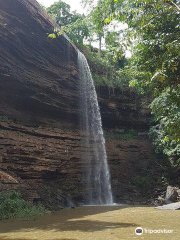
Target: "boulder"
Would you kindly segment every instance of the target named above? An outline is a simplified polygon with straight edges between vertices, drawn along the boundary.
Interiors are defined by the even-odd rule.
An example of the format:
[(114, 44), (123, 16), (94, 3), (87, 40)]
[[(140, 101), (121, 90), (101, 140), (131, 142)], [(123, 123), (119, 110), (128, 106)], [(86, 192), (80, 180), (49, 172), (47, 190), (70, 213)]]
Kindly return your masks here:
[(179, 210), (180, 208), (180, 202), (175, 202), (177, 203), (173, 203), (161, 206), (156, 207), (156, 209), (167, 210)]
[(178, 197), (178, 195), (177, 188), (172, 186), (168, 186), (166, 191), (165, 202), (166, 203), (176, 202)]

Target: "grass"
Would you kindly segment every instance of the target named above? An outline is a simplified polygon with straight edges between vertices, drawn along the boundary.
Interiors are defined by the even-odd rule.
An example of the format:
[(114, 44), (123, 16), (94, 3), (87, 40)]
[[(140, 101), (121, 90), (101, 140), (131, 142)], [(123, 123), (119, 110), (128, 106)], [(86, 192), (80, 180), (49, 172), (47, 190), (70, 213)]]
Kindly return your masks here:
[(16, 191), (13, 191), (9, 193), (1, 192), (0, 195), (0, 218), (1, 220), (6, 219), (16, 218), (23, 217), (21, 218), (28, 217), (42, 215), (49, 212), (41, 205), (37, 206), (34, 206), (29, 203), (23, 199), (22, 198), (20, 193)]

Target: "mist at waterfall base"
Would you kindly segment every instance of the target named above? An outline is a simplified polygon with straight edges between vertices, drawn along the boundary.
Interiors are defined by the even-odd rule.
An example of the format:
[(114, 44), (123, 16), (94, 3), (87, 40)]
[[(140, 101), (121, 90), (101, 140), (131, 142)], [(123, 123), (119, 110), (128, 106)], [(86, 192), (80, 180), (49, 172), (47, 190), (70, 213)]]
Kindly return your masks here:
[(113, 200), (111, 185), (110, 174), (108, 165), (107, 158), (105, 143), (105, 139), (103, 133), (101, 117), (100, 111), (93, 79), (91, 73), (88, 63), (84, 55), (78, 50), (78, 63), (80, 83), (80, 103), (81, 117), (80, 115), (81, 123), (81, 129), (84, 135), (83, 142), (84, 149), (83, 154), (83, 159), (86, 163), (85, 177), (87, 192), (87, 205), (114, 205)]

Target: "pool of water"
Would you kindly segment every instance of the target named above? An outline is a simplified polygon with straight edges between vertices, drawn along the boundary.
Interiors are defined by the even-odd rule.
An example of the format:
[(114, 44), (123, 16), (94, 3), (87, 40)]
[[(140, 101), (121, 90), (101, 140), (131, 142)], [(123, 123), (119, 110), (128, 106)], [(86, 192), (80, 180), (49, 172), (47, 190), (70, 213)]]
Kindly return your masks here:
[[(87, 206), (74, 209), (64, 209), (58, 212), (56, 212), (50, 215), (46, 215), (42, 217), (27, 219), (9, 220), (5, 222), (0, 222), (0, 240), (55, 240), (131, 240), (135, 239), (156, 240), (161, 240), (165, 239), (170, 240), (180, 240), (180, 211), (157, 210), (152, 207), (122, 206)], [(173, 230), (173, 233), (145, 233), (145, 229), (156, 230)], [(144, 228), (144, 233), (140, 236), (135, 234), (135, 228), (140, 227)]]

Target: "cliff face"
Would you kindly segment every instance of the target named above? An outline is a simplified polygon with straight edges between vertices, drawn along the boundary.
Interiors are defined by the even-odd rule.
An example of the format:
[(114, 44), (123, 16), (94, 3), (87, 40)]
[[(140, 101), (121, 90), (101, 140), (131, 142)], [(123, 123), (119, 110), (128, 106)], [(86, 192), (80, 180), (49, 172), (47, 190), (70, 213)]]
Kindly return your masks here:
[(75, 169), (77, 170), (75, 178), (78, 179), (78, 163), (80, 159), (80, 152), (78, 145), (80, 140), (78, 128), (78, 80), (76, 66), (77, 52), (63, 36), (54, 40), (48, 39), (47, 34), (52, 32), (56, 26), (48, 17), (34, 0), (25, 1), (17, 0), (0, 0), (0, 170), (0, 190), (13, 189), (20, 189), (28, 199), (38, 201), (41, 197), (41, 191), (47, 186), (63, 180), (64, 188), (66, 187), (64, 179), (73, 178)]
[[(55, 208), (61, 203), (69, 205), (72, 199), (79, 202), (83, 201), (84, 186), (83, 181), (83, 165), (81, 140), (78, 121), (79, 101), (77, 65), (77, 51), (63, 36), (53, 40), (47, 38), (47, 34), (52, 32), (56, 26), (34, 0), (0, 0), (0, 191), (13, 189), (20, 190), (25, 197), (34, 202), (42, 201), (46, 206)], [(137, 175), (139, 163), (146, 162), (146, 167), (140, 169), (145, 174), (153, 160), (153, 150), (146, 134), (149, 124), (149, 110), (143, 105), (146, 101), (138, 99), (136, 95), (127, 91), (123, 93), (118, 91), (113, 95), (109, 95), (106, 88), (100, 88), (98, 93), (104, 129), (106, 134), (108, 157), (111, 171), (114, 194), (117, 200), (129, 198), (138, 199), (137, 189), (130, 190), (130, 180)]]
[(0, 84), (1, 93), (0, 100), (1, 115), (8, 115), (10, 118), (29, 123), (35, 123), (40, 121), (49, 123), (49, 119), (54, 120), (58, 123), (58, 119), (67, 122), (73, 122), (77, 121), (77, 89), (76, 54), (75, 50), (64, 37), (53, 40), (48, 39), (47, 34), (53, 32), (53, 25), (46, 17), (45, 13), (37, 6), (35, 1), (9, 0), (6, 1), (0, 0), (0, 29), (1, 33), (0, 40), (0, 74), (1, 79)]
[(98, 93), (101, 112), (106, 140), (107, 152), (111, 175), (114, 197), (116, 202), (126, 202), (130, 203), (135, 202), (141, 202), (148, 204), (153, 202), (153, 198), (157, 197), (162, 186), (160, 180), (164, 173), (157, 163), (160, 156), (157, 156), (154, 151), (152, 144), (148, 136), (151, 116), (150, 109), (148, 108), (150, 101), (148, 98), (141, 97), (139, 96), (129, 89), (127, 89), (122, 92), (118, 89), (114, 89), (114, 91), (110, 93), (108, 87), (102, 87), (97, 89)]

